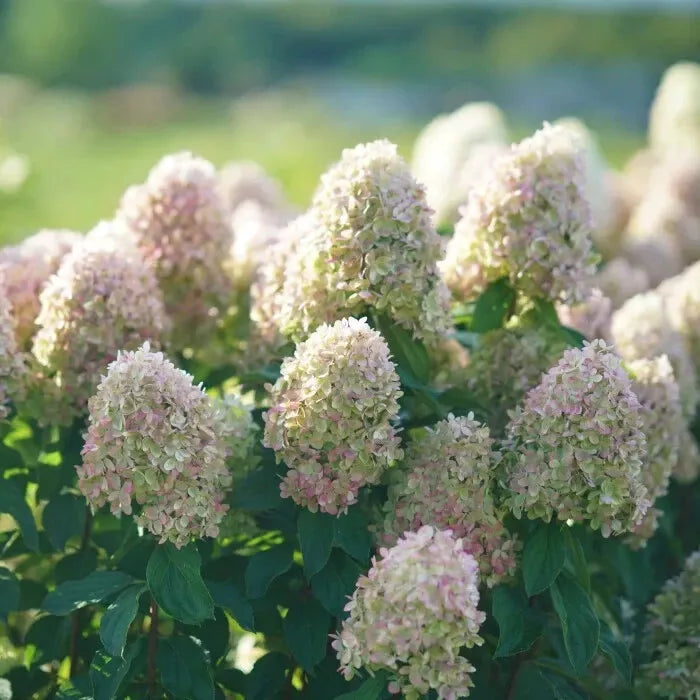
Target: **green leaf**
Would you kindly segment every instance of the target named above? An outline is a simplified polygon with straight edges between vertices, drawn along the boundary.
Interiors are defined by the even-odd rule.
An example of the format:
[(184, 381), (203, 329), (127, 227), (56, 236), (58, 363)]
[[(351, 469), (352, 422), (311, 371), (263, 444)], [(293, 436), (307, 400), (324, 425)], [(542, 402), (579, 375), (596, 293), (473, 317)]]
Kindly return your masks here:
[(134, 659), (140, 654), (144, 641), (140, 639), (129, 647), (123, 659), (111, 656), (102, 650), (98, 650), (93, 658), (89, 673), (92, 682), (94, 694), (94, 700), (112, 700), (116, 698), (121, 684), (128, 672)]
[(564, 527), (563, 532), (567, 546), (567, 558), (576, 577), (587, 593), (590, 593), (590, 574), (583, 547), (569, 527)]
[(17, 523), (25, 543), (32, 551), (39, 551), (39, 542), (37, 530), (33, 515), (25, 499), (24, 490), (15, 479), (4, 479), (0, 485), (0, 513), (5, 513), (11, 515)]
[(268, 700), (284, 689), (286, 682), (286, 673), (289, 666), (289, 660), (284, 654), (277, 652), (270, 652), (256, 661), (255, 665), (247, 677), (246, 690), (244, 697), (248, 700)]
[(541, 522), (525, 542), (522, 562), (522, 566), (525, 588), (528, 596), (532, 596), (545, 590), (555, 581), (564, 564), (566, 553), (565, 541), (558, 523), (554, 522), (547, 524)]
[(570, 662), (577, 674), (583, 675), (596, 652), (598, 645), (600, 629), (599, 621), (591, 604), (589, 597), (581, 586), (575, 580), (563, 575), (558, 581), (552, 583), (550, 590), (553, 604), (561, 623), (565, 648)]
[(51, 544), (57, 550), (63, 550), (68, 539), (74, 536), (79, 536), (83, 531), (86, 515), (85, 499), (72, 494), (63, 494), (54, 497), (47, 503), (42, 515), (42, 523)]
[(504, 277), (491, 283), (477, 299), (472, 320), (471, 331), (481, 333), (501, 328), (507, 319), (515, 301), (515, 293), (506, 277)]
[(357, 580), (363, 569), (351, 558), (336, 550), (332, 554), (326, 566), (311, 579), (311, 587), (315, 596), (332, 615), (337, 617), (342, 616), (344, 608), (355, 587)]
[(163, 686), (176, 697), (188, 700), (214, 700), (214, 684), (205, 655), (201, 647), (189, 637), (180, 636), (159, 640), (156, 658)]
[(570, 681), (547, 670), (538, 669), (541, 676), (549, 687), (556, 700), (586, 700), (587, 696), (574, 687)]
[(377, 700), (385, 696), (389, 680), (388, 675), (384, 672), (380, 672), (364, 681), (360, 687), (354, 690), (337, 697), (335, 700)]
[(402, 377), (406, 376), (415, 383), (422, 385), (428, 384), (430, 377), (430, 359), (427, 351), (423, 343), (413, 337), (411, 332), (384, 316), (379, 316), (376, 321), (379, 330), (386, 341), (396, 364), (398, 372)]
[(178, 550), (173, 544), (168, 542), (155, 548), (148, 562), (146, 573), (148, 587), (157, 603), (167, 614), (186, 624), (197, 624), (206, 619), (214, 618), (214, 604), (208, 589), (200, 574), (201, 562), (200, 555), (192, 543)]
[(208, 581), (205, 582), (211, 594), (215, 605), (228, 611), (240, 626), (244, 629), (250, 631), (255, 631), (254, 612), (252, 606), (238, 586), (232, 582)]
[(112, 656), (122, 657), (129, 628), (138, 611), (139, 598), (146, 588), (143, 584), (137, 583), (129, 586), (121, 592), (114, 602), (109, 606), (102, 618), (99, 632), (101, 641), (104, 647)]
[(340, 548), (359, 562), (366, 563), (369, 559), (372, 544), (366, 517), (359, 507), (353, 505), (344, 516), (334, 518), (334, 534), (333, 545)]
[(508, 694), (509, 700), (558, 700), (551, 687), (550, 684), (546, 683), (543, 675), (538, 668), (531, 663), (524, 663), (518, 672), (513, 690)]
[(600, 621), (600, 633), (599, 644), (601, 652), (608, 657), (613, 666), (624, 681), (629, 685), (632, 679), (632, 662), (630, 652), (626, 644), (622, 640), (615, 637), (611, 629), (605, 622)]
[(216, 609), (214, 620), (208, 620), (196, 626), (183, 625), (179, 622), (178, 626), (186, 635), (200, 641), (204, 649), (209, 653), (209, 657), (214, 664), (229, 650), (229, 640), (230, 632), (228, 619), (225, 613), (220, 609)]
[(0, 566), (0, 617), (6, 618), (9, 613), (18, 609), (20, 604), (21, 594), (20, 584), (14, 573), (5, 567)]
[(332, 618), (315, 600), (310, 599), (290, 608), (283, 622), (284, 635), (288, 646), (295, 658), (304, 670), (310, 673), (314, 667), (324, 659)]
[(63, 582), (47, 595), (42, 604), (42, 609), (54, 615), (65, 615), (75, 610), (90, 604), (98, 603), (108, 596), (116, 593), (134, 581), (131, 576), (118, 571), (101, 571), (92, 573), (82, 579)]
[(280, 492), (280, 479), (279, 474), (280, 468), (273, 462), (250, 472), (239, 482), (237, 482), (233, 497), (233, 507), (251, 511), (261, 511), (272, 510), (282, 503)]
[(69, 638), (71, 623), (71, 617), (57, 617), (50, 615), (46, 615), (35, 620), (27, 632), (25, 639), (25, 644), (34, 647), (30, 663), (34, 665), (39, 663), (43, 664), (64, 658), (68, 654), (69, 646)]
[(293, 548), (288, 544), (282, 544), (255, 554), (249, 560), (245, 573), (246, 593), (249, 598), (260, 598), (264, 596), (273, 580), (290, 569), (293, 562)]
[(325, 565), (330, 555), (333, 544), (334, 534), (334, 517), (320, 512), (314, 513), (305, 508), (300, 511), (297, 523), (297, 532), (302, 553), (305, 576), (309, 579)]
[(541, 625), (533, 613), (528, 607), (528, 601), (518, 590), (505, 586), (499, 586), (492, 591), (492, 613), (499, 627), (499, 637), (497, 649), (494, 654), (494, 658), (500, 658), (514, 655), (529, 649), (541, 633)]

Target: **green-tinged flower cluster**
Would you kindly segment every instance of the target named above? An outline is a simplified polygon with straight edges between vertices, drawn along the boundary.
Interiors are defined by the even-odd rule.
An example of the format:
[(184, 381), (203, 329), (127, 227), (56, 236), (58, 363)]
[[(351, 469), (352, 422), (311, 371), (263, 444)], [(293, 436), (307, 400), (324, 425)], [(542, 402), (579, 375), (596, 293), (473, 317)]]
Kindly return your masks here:
[(40, 294), (47, 281), (57, 270), (63, 258), (82, 237), (73, 231), (45, 229), (23, 240), (20, 244), (0, 249), (0, 274), (2, 278), (2, 288), (12, 305), (17, 343), (20, 348), (28, 348), (35, 331), (35, 321), (40, 309)]
[(226, 461), (228, 456), (249, 449), (250, 431), (250, 415), (230, 405), (226, 408), (211, 399), (200, 386), (195, 386), (190, 375), (178, 369), (160, 353), (154, 352), (146, 344), (134, 352), (121, 353), (108, 369), (89, 405), (89, 426), (86, 434), (82, 465), (77, 467), (79, 488), (94, 511), (108, 503), (113, 514), (134, 514), (136, 523), (158, 537), (160, 542), (170, 541), (179, 547), (196, 538), (217, 536), (220, 522), (229, 508), (223, 502), (232, 480)]
[[(13, 401), (22, 397), (25, 375), (25, 365), (22, 353), (18, 349), (15, 334), (15, 323), (10, 301), (6, 295), (0, 293), (0, 421), (9, 415), (9, 404)], [(0, 276), (0, 286), (3, 281)]]
[(679, 390), (668, 358), (664, 355), (653, 359), (634, 360), (625, 366), (632, 379), (632, 389), (639, 399), (642, 410), (642, 430), (646, 436), (647, 448), (641, 475), (642, 481), (647, 490), (647, 497), (651, 505), (640, 524), (635, 527), (628, 540), (633, 546), (643, 546), (655, 532), (660, 511), (652, 506), (656, 500), (667, 493), (670, 476), (678, 461), (681, 435), (686, 430), (679, 398)]
[(557, 305), (558, 316), (562, 325), (575, 329), (590, 341), (597, 338), (608, 338), (610, 333), (609, 329), (613, 310), (611, 300), (597, 288), (592, 288), (587, 297), (581, 302), (571, 305)]
[(479, 565), (482, 580), (491, 588), (515, 571), (517, 543), (509, 534), (503, 524), (503, 513), (498, 510), (493, 499), (494, 472), (497, 455), (493, 454), (489, 428), (474, 420), (471, 414), (467, 417), (456, 418), (451, 415), (413, 441), (407, 451), (405, 463), (390, 488), (388, 501), (384, 505), (385, 516), (381, 541), (392, 546), (405, 531), (416, 531), (425, 524), (440, 530), (450, 529), (454, 536), (460, 538), (464, 550), (475, 558)]
[(271, 408), (265, 413), (264, 445), (275, 450), (279, 460), (283, 460), (289, 469), (281, 484), (282, 495), (313, 511), (319, 510), (333, 514), (342, 513), (357, 500), (359, 489), (364, 485), (377, 483), (384, 469), (402, 456), (397, 430), (391, 422), (397, 418), (401, 393), (399, 380), (386, 343), (380, 334), (368, 326), (365, 320), (350, 318), (319, 327), (306, 341), (298, 345), (294, 355), (283, 362), (280, 377), (274, 386), (269, 386)]
[[(158, 344), (169, 326), (156, 278), (137, 251), (124, 240), (122, 245), (112, 245), (118, 239), (116, 231), (113, 240), (106, 236), (103, 243), (100, 236), (89, 237), (65, 256), (56, 274), (50, 278), (40, 296), (41, 306), (36, 322), (38, 330), (34, 338), (32, 351), (44, 374), (60, 391), (67, 418), (84, 412), (89, 398), (94, 392), (102, 374), (120, 349), (134, 349), (148, 339)], [(112, 224), (102, 223), (98, 228), (104, 233), (112, 228)]]
[(513, 146), (508, 154), (496, 160), (490, 170), (472, 191), (448, 247), (442, 270), (447, 284), (459, 299), (475, 298), (489, 282), (507, 276), (514, 287), (529, 296), (570, 303), (582, 300), (588, 290), (597, 259), (593, 251), (589, 205), (586, 196), (582, 147), (568, 128), (546, 125), (530, 137)]
[(651, 691), (657, 696), (665, 698), (696, 700), (700, 697), (700, 602), (700, 550), (688, 556), (681, 574), (665, 583), (662, 590), (648, 607), (649, 617), (646, 629), (645, 641), (652, 658), (650, 662), (642, 666), (638, 682), (640, 687)]
[(594, 280), (594, 286), (600, 289), (603, 295), (611, 300), (613, 309), (619, 308), (630, 297), (648, 290), (650, 285), (649, 277), (644, 269), (632, 265), (626, 258), (616, 257), (605, 264), (596, 274)]
[(218, 190), (223, 207), (229, 215), (233, 215), (240, 205), (246, 202), (253, 202), (260, 205), (264, 210), (278, 210), (286, 208), (287, 204), (281, 184), (267, 173), (260, 165), (251, 161), (238, 161), (225, 164), (221, 169), (218, 176)]
[(662, 295), (654, 291), (636, 295), (628, 300), (613, 314), (611, 322), (611, 338), (616, 350), (625, 360), (650, 359), (665, 354), (671, 363), (681, 392), (681, 399), (684, 415), (687, 419), (693, 416), (698, 399), (698, 392), (696, 374), (690, 357), (681, 335), (672, 326)]
[(193, 343), (202, 344), (202, 339), (215, 328), (217, 315), (228, 305), (232, 287), (224, 268), (231, 242), (231, 232), (217, 190), (217, 173), (212, 164), (187, 152), (165, 156), (151, 171), (145, 183), (130, 187), (123, 196), (116, 218), (131, 232), (142, 255), (155, 272), (163, 292), (166, 308), (174, 323), (173, 338), (178, 347), (186, 347)]
[(419, 700), (433, 690), (441, 700), (454, 700), (468, 696), (473, 683), (470, 675), (476, 669), (460, 653), (461, 648), (483, 644), (478, 632), (486, 616), (478, 608), (478, 566), (474, 558), (464, 551), (463, 544), (449, 532), (425, 526), (415, 533), (406, 533), (391, 549), (380, 549), (380, 559), (374, 559), (369, 573), (360, 577), (350, 601), (345, 608), (349, 615), (333, 642), (344, 676), (350, 680), (362, 667), (371, 673), (386, 669), (392, 676), (391, 690), (403, 693), (405, 700)]
[(694, 437), (688, 429), (682, 431), (680, 439), (678, 460), (672, 474), (673, 478), (680, 483), (687, 484), (692, 482), (700, 476), (700, 450)]
[(544, 375), (540, 384), (529, 392), (522, 406), (515, 411), (508, 427), (506, 446), (510, 451), (505, 460), (505, 485), (510, 492), (505, 501), (517, 517), (541, 518), (548, 521), (554, 516), (561, 520), (585, 521), (606, 536), (632, 531), (650, 507), (642, 476), (646, 450), (642, 409), (620, 360), (603, 341), (597, 340), (579, 349), (568, 349), (559, 362)]

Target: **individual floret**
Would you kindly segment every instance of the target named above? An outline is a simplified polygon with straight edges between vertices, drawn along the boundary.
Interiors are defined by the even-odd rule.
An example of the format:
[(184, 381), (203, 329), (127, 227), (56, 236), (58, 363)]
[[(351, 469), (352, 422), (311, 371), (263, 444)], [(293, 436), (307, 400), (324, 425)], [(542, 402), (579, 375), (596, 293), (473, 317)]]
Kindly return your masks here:
[(392, 546), (405, 531), (417, 531), (422, 525), (430, 525), (441, 530), (449, 529), (457, 537), (461, 539), (464, 550), (475, 558), (479, 565), (482, 579), (491, 588), (515, 571), (517, 543), (503, 525), (503, 515), (496, 507), (493, 498), (495, 459), (488, 427), (474, 420), (472, 415), (456, 418), (451, 415), (414, 440), (408, 449), (405, 462), (389, 491), (389, 498), (384, 507), (385, 516), (381, 541)]
[(356, 502), (359, 490), (364, 485), (377, 483), (383, 470), (402, 456), (397, 430), (393, 424), (399, 410), (398, 399), (401, 395), (399, 380), (386, 343), (380, 334), (370, 328), (364, 320), (350, 318), (319, 327), (307, 340), (297, 346), (295, 354), (283, 362), (280, 377), (275, 385), (268, 387), (271, 394), (271, 407), (265, 414), (264, 445), (275, 450), (278, 458), (286, 463), (289, 469), (281, 484), (282, 495), (313, 511), (319, 510), (333, 514), (345, 512), (348, 506)]
[(134, 352), (122, 352), (111, 365), (89, 404), (89, 425), (82, 454), (84, 462), (78, 468), (78, 486), (94, 511), (108, 503), (113, 514), (133, 514), (136, 522), (164, 542), (170, 541), (180, 548), (194, 538), (217, 537), (219, 525), (228, 508), (223, 502), (232, 480), (226, 462), (228, 456), (243, 448), (235, 436), (241, 435), (245, 444), (248, 439), (249, 418), (246, 413), (224, 410), (205, 393), (201, 386), (195, 386), (191, 376), (178, 369), (160, 353), (154, 352), (146, 345)]
[(447, 284), (459, 299), (475, 298), (488, 283), (507, 276), (512, 285), (528, 296), (570, 303), (582, 300), (588, 290), (597, 259), (592, 246), (590, 212), (585, 186), (582, 146), (568, 128), (546, 125), (530, 137), (513, 146), (508, 154), (498, 159), (471, 194), (449, 244), (442, 270)]
[(361, 667), (370, 672), (389, 671), (391, 678), (390, 688), (408, 700), (419, 700), (433, 690), (439, 699), (452, 700), (468, 696), (473, 683), (471, 676), (475, 669), (459, 650), (484, 643), (478, 633), (486, 615), (478, 609), (478, 566), (474, 558), (464, 551), (463, 543), (450, 533), (426, 526), (413, 533), (406, 533), (391, 549), (381, 548), (380, 559), (374, 559), (369, 573), (360, 577), (352, 597), (345, 608), (349, 615), (333, 642), (343, 675), (350, 680)]
[(585, 521), (594, 529), (600, 529), (604, 537), (631, 531), (638, 525), (650, 505), (641, 472), (646, 455), (646, 439), (643, 430), (642, 409), (620, 360), (603, 341), (597, 340), (581, 349), (567, 349), (559, 363), (548, 371), (538, 386), (529, 392), (522, 406), (515, 411), (507, 430), (507, 447), (510, 451), (505, 462), (505, 484), (510, 492), (505, 501), (517, 517), (541, 518), (548, 521), (554, 516), (561, 520)]

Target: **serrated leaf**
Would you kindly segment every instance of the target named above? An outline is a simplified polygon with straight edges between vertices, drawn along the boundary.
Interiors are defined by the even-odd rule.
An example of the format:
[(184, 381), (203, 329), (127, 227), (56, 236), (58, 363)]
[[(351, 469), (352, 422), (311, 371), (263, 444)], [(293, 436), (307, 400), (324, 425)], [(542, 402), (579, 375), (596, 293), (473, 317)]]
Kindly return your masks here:
[(32, 512), (25, 500), (24, 488), (20, 488), (18, 482), (14, 479), (4, 479), (0, 485), (0, 513), (5, 513), (11, 515), (16, 522), (26, 545), (33, 551), (39, 551), (39, 544), (38, 533)]
[(129, 628), (138, 611), (139, 598), (146, 588), (142, 583), (136, 583), (123, 590), (105, 612), (100, 623), (100, 639), (104, 647), (110, 655), (120, 657), (123, 653)]
[(250, 558), (245, 572), (246, 594), (249, 598), (260, 598), (264, 596), (273, 580), (290, 569), (293, 562), (293, 548), (288, 544), (282, 544), (255, 554)]
[(324, 658), (332, 619), (328, 612), (322, 608), (319, 603), (312, 599), (303, 602), (290, 608), (283, 622), (284, 635), (288, 646), (295, 658), (303, 669), (309, 673)]
[(477, 333), (482, 333), (501, 328), (507, 319), (515, 301), (515, 293), (508, 280), (504, 277), (489, 284), (476, 301), (470, 330)]
[(6, 618), (9, 613), (18, 609), (21, 597), (20, 583), (14, 573), (5, 567), (0, 566), (0, 617)]
[(326, 566), (311, 579), (311, 585), (314, 595), (333, 616), (338, 617), (342, 615), (344, 607), (353, 591), (358, 578), (362, 572), (362, 568), (352, 559), (337, 550), (332, 553)]
[(522, 569), (526, 592), (529, 597), (546, 590), (555, 581), (564, 564), (566, 553), (565, 541), (559, 524), (555, 522), (547, 524), (539, 522), (536, 530), (526, 539), (522, 561)]
[(372, 544), (365, 515), (359, 507), (354, 506), (349, 509), (347, 513), (334, 519), (334, 534), (333, 545), (340, 548), (359, 562), (366, 563), (369, 559)]
[(148, 587), (159, 606), (172, 617), (186, 624), (197, 624), (206, 619), (214, 618), (214, 604), (208, 589), (201, 576), (201, 558), (196, 548), (192, 543), (178, 550), (173, 544), (168, 542), (155, 548), (148, 562), (146, 573)]
[(208, 581), (205, 582), (213, 598), (215, 605), (228, 611), (241, 627), (249, 631), (255, 631), (254, 612), (252, 606), (238, 586), (232, 582)]
[(205, 655), (201, 647), (189, 637), (179, 636), (159, 640), (157, 652), (157, 663), (163, 686), (177, 698), (182, 698), (186, 700), (214, 700), (214, 684)]
[(595, 654), (598, 646), (600, 627), (599, 622), (588, 596), (582, 587), (574, 580), (567, 576), (563, 576), (549, 587), (553, 604), (561, 623), (565, 648), (570, 662), (577, 674), (582, 675)]
[(320, 512), (314, 513), (304, 508), (299, 514), (297, 525), (297, 532), (302, 554), (304, 571), (308, 580), (324, 566), (328, 560), (333, 545), (334, 533), (334, 517)]
[(72, 494), (61, 494), (52, 498), (47, 504), (42, 514), (42, 524), (49, 540), (54, 548), (59, 551), (64, 549), (66, 543), (71, 537), (80, 535), (84, 527), (86, 515), (85, 499)]
[(367, 679), (356, 689), (337, 697), (335, 700), (377, 700), (385, 696), (388, 683), (388, 676), (385, 672), (380, 672)]
[(501, 658), (517, 654), (529, 649), (541, 633), (541, 626), (529, 609), (527, 601), (518, 590), (502, 585), (494, 589), (492, 593), (492, 613), (499, 627), (499, 637), (497, 649), (494, 654), (494, 658)]
[(143, 644), (143, 640), (138, 640), (129, 647), (123, 659), (111, 656), (103, 650), (98, 650), (93, 658), (89, 673), (93, 688), (94, 700), (112, 700), (117, 697), (120, 685), (126, 676), (134, 659), (140, 654)]
[(610, 628), (605, 622), (600, 621), (600, 633), (599, 644), (601, 652), (609, 659), (614, 667), (625, 683), (630, 684), (632, 679), (632, 662), (630, 652), (626, 644), (622, 640), (615, 637)]
[(42, 609), (54, 615), (65, 615), (87, 605), (97, 603), (110, 595), (116, 593), (134, 581), (132, 577), (119, 571), (98, 571), (90, 574), (83, 579), (66, 581), (58, 586), (46, 596), (42, 604)]

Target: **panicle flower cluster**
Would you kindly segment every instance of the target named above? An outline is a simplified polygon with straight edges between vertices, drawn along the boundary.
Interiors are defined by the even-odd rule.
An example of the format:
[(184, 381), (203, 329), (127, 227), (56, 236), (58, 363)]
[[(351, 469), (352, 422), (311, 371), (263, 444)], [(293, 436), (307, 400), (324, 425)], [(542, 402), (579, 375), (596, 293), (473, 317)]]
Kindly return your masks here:
[(649, 617), (646, 630), (645, 642), (652, 657), (650, 662), (642, 666), (639, 681), (640, 686), (663, 698), (683, 698), (694, 700), (700, 699), (700, 604), (700, 550), (688, 556), (680, 575), (667, 581), (660, 592), (648, 607)]
[(641, 471), (646, 455), (646, 440), (643, 430), (642, 409), (620, 360), (602, 340), (596, 340), (580, 349), (568, 349), (561, 359), (528, 394), (523, 405), (516, 410), (508, 427), (506, 447), (511, 451), (505, 462), (505, 483), (510, 492), (505, 501), (517, 517), (541, 518), (548, 521), (555, 515), (559, 520), (587, 521), (593, 529), (600, 529), (604, 537), (633, 530), (643, 517), (649, 505)]
[(377, 483), (383, 470), (402, 456), (398, 434), (392, 423), (399, 410), (400, 384), (386, 343), (380, 334), (369, 327), (365, 320), (350, 318), (319, 327), (306, 341), (297, 346), (294, 356), (284, 359), (279, 380), (268, 388), (271, 394), (271, 407), (265, 414), (264, 445), (275, 450), (279, 460), (283, 460), (289, 469), (281, 484), (282, 495), (313, 511), (319, 510), (333, 514), (345, 512), (348, 506), (356, 502), (359, 490), (363, 485)]
[(213, 400), (215, 407), (224, 417), (221, 435), (227, 446), (230, 466), (234, 474), (243, 475), (253, 467), (253, 453), (259, 429), (251, 413), (255, 403), (235, 389), (229, 389), (219, 398)]
[[(64, 258), (56, 274), (50, 278), (40, 296), (41, 306), (36, 322), (38, 330), (34, 338), (32, 351), (44, 373), (61, 391), (67, 413), (74, 415), (84, 412), (89, 397), (94, 393), (101, 375), (120, 349), (134, 349), (148, 339), (157, 344), (166, 332), (168, 324), (156, 278), (137, 251), (125, 239), (123, 245), (102, 244), (99, 236), (92, 240), (89, 235), (85, 241), (77, 245)], [(112, 225), (104, 223), (99, 227), (103, 231)]]
[(476, 297), (489, 282), (507, 276), (513, 285), (528, 296), (570, 303), (584, 299), (597, 259), (592, 246), (590, 212), (586, 194), (582, 147), (568, 128), (546, 124), (543, 128), (530, 137), (513, 146), (508, 154), (498, 159), (479, 185), (472, 191), (448, 247), (442, 269), (446, 282), (455, 295), (463, 299)]
[(562, 325), (575, 329), (588, 339), (592, 340), (598, 338), (608, 338), (612, 312), (612, 301), (598, 288), (592, 288), (586, 299), (579, 303), (570, 306), (564, 305), (557, 305), (558, 316)]
[(632, 215), (623, 241), (622, 254), (632, 265), (645, 271), (652, 286), (660, 284), (663, 280), (680, 272), (683, 267), (682, 252), (675, 237), (664, 231), (659, 232), (646, 226), (637, 226), (635, 220), (643, 221), (644, 213), (641, 204)]
[[(0, 293), (0, 421), (8, 416), (10, 402), (22, 398), (25, 373), (25, 362), (22, 354), (18, 349), (15, 334), (15, 323), (10, 301), (6, 295)], [(0, 285), (3, 280), (0, 275)]]
[(500, 109), (491, 103), (478, 102), (466, 104), (452, 113), (438, 116), (423, 129), (415, 142), (412, 161), (412, 170), (418, 181), (425, 184), (429, 206), (434, 210), (434, 219), (437, 224), (452, 223), (457, 217), (458, 207), (466, 201), (470, 187), (475, 181), (469, 176), (475, 165), (470, 163), (476, 152), (485, 147), (490, 150), (504, 147), (507, 137), (507, 129), (504, 116)]
[(236, 442), (238, 434), (248, 441), (249, 415), (221, 407), (211, 400), (201, 387), (193, 384), (191, 376), (178, 369), (159, 352), (153, 352), (147, 344), (133, 352), (121, 352), (109, 367), (89, 405), (89, 423), (83, 450), (83, 464), (77, 468), (79, 488), (94, 511), (108, 503), (113, 514), (134, 514), (136, 523), (155, 535), (161, 542), (170, 541), (179, 547), (196, 538), (217, 536), (220, 523), (228, 508), (223, 501), (232, 479), (225, 460), (233, 451), (245, 448)]
[(184, 152), (166, 156), (151, 170), (145, 183), (130, 187), (123, 196), (117, 217), (133, 234), (136, 244), (147, 262), (154, 270), (163, 291), (166, 308), (174, 323), (173, 340), (182, 348), (194, 343), (201, 344), (204, 337), (216, 328), (216, 318), (222, 308), (227, 306), (231, 292), (231, 285), (224, 269), (232, 234), (217, 191), (217, 174), (210, 162)]
[(617, 309), (629, 298), (635, 295), (648, 290), (650, 285), (649, 277), (644, 269), (632, 265), (626, 258), (616, 257), (609, 261), (599, 270), (594, 279), (594, 286), (600, 289), (603, 295), (611, 300), (613, 309)]
[(405, 700), (419, 700), (433, 690), (441, 700), (454, 700), (468, 696), (473, 683), (470, 676), (475, 670), (471, 663), (460, 655), (460, 648), (483, 644), (478, 632), (486, 616), (478, 608), (478, 565), (472, 556), (464, 551), (462, 543), (449, 532), (424, 526), (415, 533), (407, 533), (390, 549), (380, 548), (381, 559), (374, 559), (369, 574), (359, 577), (353, 596), (345, 608), (349, 615), (332, 644), (337, 653), (341, 670), (346, 679), (351, 679), (361, 667), (372, 673), (385, 669), (392, 674), (391, 690), (403, 693)]
[(672, 474), (673, 478), (680, 483), (687, 484), (693, 482), (700, 474), (700, 450), (694, 437), (688, 428), (682, 431), (680, 439), (678, 460)]
[(642, 430), (646, 437), (647, 449), (641, 475), (642, 481), (647, 490), (647, 498), (652, 505), (627, 540), (634, 546), (643, 546), (655, 531), (660, 511), (653, 506), (656, 500), (666, 494), (670, 477), (679, 459), (681, 433), (686, 430), (681, 408), (678, 387), (668, 358), (663, 355), (652, 359), (635, 360), (627, 364), (626, 368), (632, 379), (632, 389), (639, 399), (642, 410)]
[(653, 291), (636, 295), (628, 300), (612, 315), (611, 326), (611, 338), (618, 353), (627, 361), (657, 357), (664, 354), (668, 356), (681, 392), (681, 402), (686, 420), (693, 416), (698, 398), (696, 375), (688, 352), (681, 335), (671, 325), (668, 312), (661, 295)]
[(470, 360), (470, 353), (455, 337), (447, 336), (429, 348), (429, 353), (431, 368), (431, 384), (436, 388), (442, 390), (452, 387), (463, 386), (467, 380)]
[(253, 202), (266, 210), (278, 210), (286, 208), (286, 201), (281, 184), (273, 178), (257, 163), (248, 161), (239, 161), (225, 164), (220, 170), (218, 178), (218, 190), (224, 209), (229, 215), (233, 215), (243, 202)]
[(490, 587), (497, 584), (515, 572), (517, 543), (509, 534), (503, 524), (503, 515), (495, 506), (492, 491), (494, 481), (495, 457), (488, 427), (474, 420), (471, 414), (467, 417), (456, 418), (451, 415), (413, 441), (407, 451), (405, 462), (389, 492), (389, 498), (384, 507), (385, 517), (382, 535), (383, 543), (390, 546), (406, 531), (416, 531), (424, 525), (430, 525), (440, 530), (450, 529), (454, 536), (461, 539), (464, 550), (475, 558), (479, 565), (482, 580)]
[(82, 237), (73, 231), (45, 229), (34, 234), (17, 245), (0, 249), (0, 272), (3, 282), (3, 290), (12, 305), (17, 343), (20, 348), (27, 348), (35, 331), (35, 320), (39, 312), (40, 306), (39, 296), (48, 279), (56, 272), (62, 259)]

